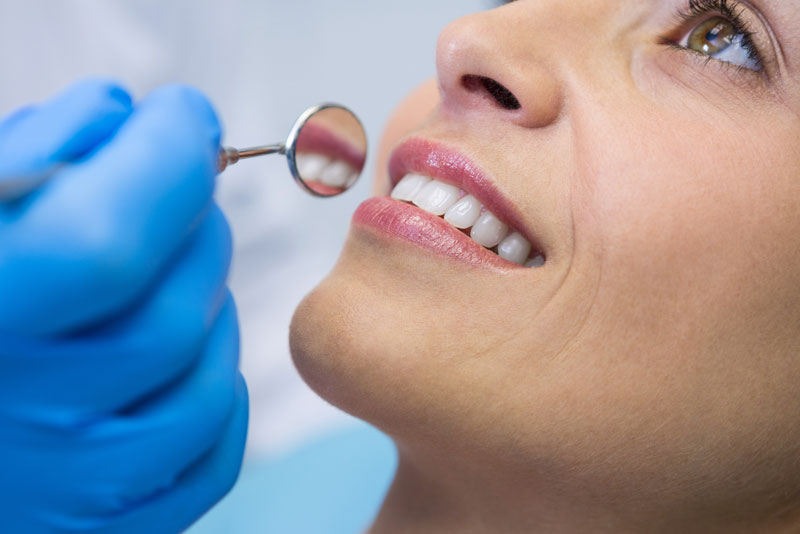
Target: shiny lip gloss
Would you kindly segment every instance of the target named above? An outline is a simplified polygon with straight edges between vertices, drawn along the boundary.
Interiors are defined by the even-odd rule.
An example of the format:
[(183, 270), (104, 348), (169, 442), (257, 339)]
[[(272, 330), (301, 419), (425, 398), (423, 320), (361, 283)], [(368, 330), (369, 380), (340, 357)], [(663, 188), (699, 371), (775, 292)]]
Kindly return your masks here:
[[(437, 253), (472, 264), (508, 270), (521, 267), (484, 248), (440, 217), (428, 213), (412, 205), (386, 197), (376, 197), (362, 203), (353, 216), (353, 224), (369, 226), (385, 234), (397, 236)], [(476, 165), (458, 152), (427, 140), (412, 138), (399, 145), (390, 158), (389, 171), (392, 187), (407, 174), (416, 173), (456, 186), (479, 199), (485, 207), (513, 229), (522, 233), (533, 245), (534, 249), (542, 250), (524, 229), (521, 219), (506, 198), (499, 193), (494, 185)]]

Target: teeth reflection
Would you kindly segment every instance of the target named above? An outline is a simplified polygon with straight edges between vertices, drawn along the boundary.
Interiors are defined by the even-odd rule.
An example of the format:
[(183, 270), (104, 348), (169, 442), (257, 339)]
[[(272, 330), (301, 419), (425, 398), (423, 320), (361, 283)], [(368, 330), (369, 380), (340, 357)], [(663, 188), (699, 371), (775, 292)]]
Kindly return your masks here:
[(466, 229), (472, 227), (480, 216), (481, 204), (475, 197), (468, 195), (455, 203), (452, 207), (448, 209), (444, 217), (449, 222), (458, 229)]
[(472, 228), (470, 235), (474, 241), (487, 248), (491, 248), (499, 244), (506, 235), (508, 231), (508, 227), (498, 219), (490, 212), (486, 211), (480, 216), (475, 224)]
[(518, 232), (512, 230), (492, 213), (488, 211), (481, 213), (482, 205), (474, 196), (469, 195), (459, 199), (461, 192), (459, 188), (419, 174), (408, 174), (398, 182), (391, 193), (391, 197), (399, 201), (410, 202), (422, 209), (436, 216), (444, 216), (445, 220), (455, 227), (464, 230), (470, 229), (469, 234), (474, 241), (486, 248), (490, 249), (496, 246), (498, 255), (511, 262), (533, 268), (540, 267), (545, 263), (544, 257), (535, 250), (531, 258), (532, 244)]
[(331, 161), (328, 157), (317, 154), (309, 153), (297, 153), (295, 158), (298, 172), (303, 179), (309, 181), (319, 181), (320, 177), (325, 169), (331, 162)]
[(422, 209), (434, 215), (441, 216), (457, 201), (460, 192), (459, 188), (454, 186), (433, 180), (428, 183), (416, 194), (412, 200), (413, 203)]
[(319, 181), (324, 184), (333, 187), (344, 187), (347, 183), (353, 172), (352, 168), (346, 163), (343, 161), (339, 160), (333, 162), (324, 169), (319, 177)]

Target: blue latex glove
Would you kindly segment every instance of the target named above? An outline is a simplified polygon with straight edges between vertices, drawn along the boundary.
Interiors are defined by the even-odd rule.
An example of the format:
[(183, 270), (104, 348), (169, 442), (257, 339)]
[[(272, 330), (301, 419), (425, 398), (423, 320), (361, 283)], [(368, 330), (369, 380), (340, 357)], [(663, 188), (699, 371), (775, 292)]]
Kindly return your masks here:
[(197, 91), (175, 85), (156, 90), (134, 107), (124, 90), (108, 82), (93, 80), (79, 83), (45, 104), (21, 110), (0, 122), (0, 316), (0, 530), (4, 533), (174, 533), (182, 531), (229, 491), (239, 472), (247, 425), (247, 392), (238, 368), (238, 329), (235, 308), (225, 284), (231, 253), (230, 234), (225, 219), (212, 200), (220, 129), (212, 108)]

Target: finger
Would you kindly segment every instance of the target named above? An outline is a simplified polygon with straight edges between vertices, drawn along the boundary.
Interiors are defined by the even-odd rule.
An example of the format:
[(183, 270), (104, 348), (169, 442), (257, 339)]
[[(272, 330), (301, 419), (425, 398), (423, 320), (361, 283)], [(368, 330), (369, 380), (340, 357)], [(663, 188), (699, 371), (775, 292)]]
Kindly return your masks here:
[[(239, 341), (237, 320), (233, 300), (229, 298), (211, 332), (201, 358), (187, 376), (180, 378), (175, 385), (116, 417), (97, 425), (88, 438), (95, 450), (94, 457), (98, 472), (94, 477), (100, 487), (120, 488), (114, 493), (121, 499), (135, 501), (173, 483), (177, 476), (211, 449), (219, 439), (229, 419), (234, 404), (238, 371)], [(136, 457), (136, 462), (120, 463), (114, 459)]]
[[(136, 309), (129, 315), (100, 328), (70, 338), (32, 341), (6, 335), (0, 345), (0, 410), (27, 410), (47, 419), (42, 421), (46, 426), (67, 428), (81, 425), (100, 414), (115, 412), (141, 399), (150, 392), (157, 391), (189, 368), (196, 360), (227, 295), (225, 284), (231, 257), (231, 239), (229, 227), (220, 209), (214, 206), (189, 243), (182, 258), (174, 265), (159, 285), (151, 289)], [(0, 305), (0, 316), (8, 311)]]
[[(38, 335), (52, 335), (85, 327), (124, 310), (159, 276), (210, 204), (213, 191), (220, 131), (216, 117), (208, 101), (197, 91), (182, 86), (171, 86), (154, 91), (138, 107), (112, 140), (89, 160), (65, 169), (52, 179), (7, 236), (0, 252), (0, 267), (4, 256), (14, 268), (10, 275), (0, 271), (0, 302), (16, 302), (13, 317), (6, 316), (0, 325), (13, 331), (35, 328)], [(35, 275), (35, 288), (31, 288), (31, 280)]]
[(31, 191), (60, 166), (83, 156), (111, 136), (128, 117), (132, 109), (131, 100), (127, 92), (114, 82), (98, 79), (87, 79), (75, 84), (41, 105), (24, 108), (0, 122), (0, 200), (11, 200)]
[(249, 408), (246, 385), (242, 376), (238, 375), (236, 381), (236, 396), (232, 416), (219, 440), (207, 454), (183, 473), (171, 484), (128, 510), (110, 518), (107, 524), (93, 532), (93, 534), (138, 534), (142, 532), (151, 532), (157, 534), (174, 534), (183, 531), (210, 509), (230, 491), (239, 475), (246, 441)]
[[(83, 532), (89, 534), (139, 534), (146, 532), (157, 534), (174, 534), (182, 531), (208, 510), (230, 490), (239, 474), (245, 445), (248, 421), (248, 399), (246, 385), (242, 376), (237, 373), (233, 388), (232, 408), (212, 447), (184, 470), (149, 494), (133, 499), (121, 499), (116, 485), (96, 486), (91, 480), (97, 473), (91, 470), (92, 466), (77, 464), (88, 455), (80, 441), (70, 445), (75, 449), (68, 462), (53, 463), (47, 460), (62, 459), (63, 451), (52, 452), (42, 451), (45, 462), (36, 464), (45, 466), (37, 472), (38, 493), (24, 492), (20, 499), (15, 491), (11, 493), (5, 503), (16, 508), (8, 508), (10, 517), (21, 522), (16, 532)], [(136, 467), (148, 451), (136, 450), (132, 456), (112, 456), (113, 465), (125, 464)], [(61, 479), (78, 475), (83, 482), (80, 487), (61, 489)], [(30, 511), (30, 502), (47, 503), (42, 507)], [(29, 482), (30, 476), (19, 479), (23, 486)]]
[[(91, 517), (104, 516), (136, 504), (165, 488), (172, 486), (181, 474), (214, 447), (224, 433), (236, 401), (238, 368), (238, 330), (233, 300), (229, 297), (214, 326), (196, 366), (167, 389), (124, 412), (104, 416), (72, 428), (49, 428), (29, 418), (25, 419), (27, 435), (38, 435), (29, 454), (21, 442), (18, 448), (28, 456), (28, 466), (35, 462), (43, 467), (34, 479), (40, 493), (35, 502), (47, 502), (55, 510), (67, 512), (70, 517)], [(29, 482), (12, 468), (12, 477), (16, 474), (23, 487)], [(59, 443), (57, 448), (40, 446), (50, 442)], [(80, 487), (69, 487), (76, 480), (82, 481)], [(8, 439), (14, 442), (13, 432)], [(64, 463), (65, 453), (70, 459)]]

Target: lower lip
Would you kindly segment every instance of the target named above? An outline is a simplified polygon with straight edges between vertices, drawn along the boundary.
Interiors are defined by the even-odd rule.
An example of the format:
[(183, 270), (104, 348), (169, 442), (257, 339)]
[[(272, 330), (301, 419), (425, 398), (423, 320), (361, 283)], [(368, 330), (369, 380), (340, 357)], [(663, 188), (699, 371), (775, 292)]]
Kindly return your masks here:
[(319, 182), (303, 180), (306, 186), (311, 189), (316, 193), (322, 196), (334, 196), (342, 193), (345, 189), (338, 187), (333, 187)]
[(354, 225), (369, 227), (389, 236), (403, 239), (440, 255), (474, 265), (506, 270), (521, 267), (504, 259), (481, 246), (441, 218), (428, 213), (414, 206), (386, 197), (375, 197), (367, 200), (358, 207), (352, 219)]

